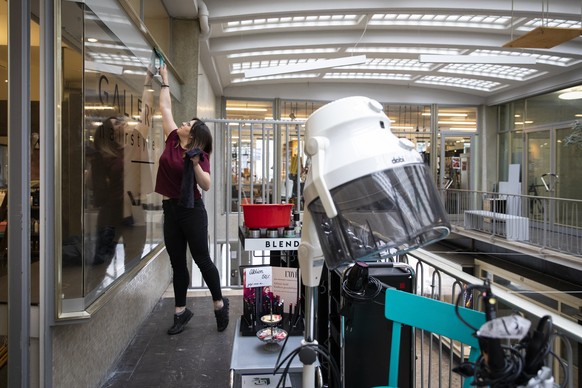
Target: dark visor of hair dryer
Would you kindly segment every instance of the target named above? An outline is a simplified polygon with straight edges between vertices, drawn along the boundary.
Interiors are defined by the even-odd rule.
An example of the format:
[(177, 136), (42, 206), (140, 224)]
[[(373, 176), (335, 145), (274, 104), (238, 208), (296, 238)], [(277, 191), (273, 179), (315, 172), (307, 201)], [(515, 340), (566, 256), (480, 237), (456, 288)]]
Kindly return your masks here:
[(374, 261), (386, 259), (426, 245), (446, 237), (450, 231), (450, 225), (440, 197), (424, 164), (412, 164), (386, 170), (356, 179), (331, 190), (331, 195), (338, 212), (336, 217), (328, 218), (318, 197), (308, 206), (316, 228), (327, 266), (331, 269), (356, 261)]

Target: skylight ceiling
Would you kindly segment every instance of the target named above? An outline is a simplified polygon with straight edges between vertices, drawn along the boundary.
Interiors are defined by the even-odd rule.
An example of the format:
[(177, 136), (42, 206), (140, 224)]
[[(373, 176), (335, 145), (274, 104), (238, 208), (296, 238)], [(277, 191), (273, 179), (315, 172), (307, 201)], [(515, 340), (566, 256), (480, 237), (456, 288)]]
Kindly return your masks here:
[[(550, 49), (504, 48), (505, 43), (539, 26), (581, 28), (581, 3), (570, 1), (552, 1), (544, 12), (538, 2), (489, 0), (466, 3), (467, 9), (458, 9), (458, 2), (438, 3), (439, 9), (427, 9), (425, 1), (390, 1), (390, 9), (383, 8), (384, 2), (367, 0), (354, 1), (342, 0), (331, 2), (262, 1), (242, 2), (234, 0), (204, 0), (208, 8), (211, 31), (209, 39), (201, 44), (201, 53), (214, 72), (208, 75), (213, 87), (223, 90), (229, 87), (297, 83), (303, 80), (311, 85), (318, 83), (368, 83), (437, 88), (484, 96), (488, 96), (567, 73), (582, 74), (582, 37), (577, 38)], [(267, 68), (334, 59), (353, 55), (366, 55), (366, 62), (359, 65), (322, 69), (264, 77), (245, 78), (245, 70)], [(418, 56), (422, 54), (457, 56), (489, 56), (493, 58), (501, 56), (534, 58), (535, 64), (466, 63), (421, 63)], [(298, 9), (300, 4), (308, 10)]]

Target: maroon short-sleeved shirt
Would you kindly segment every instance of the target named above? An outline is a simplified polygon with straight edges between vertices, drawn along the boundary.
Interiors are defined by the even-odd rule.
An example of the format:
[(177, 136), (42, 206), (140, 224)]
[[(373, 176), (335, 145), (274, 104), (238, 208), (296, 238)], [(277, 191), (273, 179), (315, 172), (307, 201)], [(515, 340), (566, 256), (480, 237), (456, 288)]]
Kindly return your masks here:
[[(156, 192), (172, 199), (179, 199), (184, 167), (184, 161), (183, 156), (186, 150), (180, 146), (180, 141), (177, 132), (177, 128), (171, 132), (166, 141), (165, 147), (160, 158), (156, 180), (155, 191)], [(204, 160), (199, 163), (203, 171), (210, 173), (209, 155), (204, 151)], [(192, 188), (194, 191), (194, 199), (201, 199), (201, 192), (195, 183)]]

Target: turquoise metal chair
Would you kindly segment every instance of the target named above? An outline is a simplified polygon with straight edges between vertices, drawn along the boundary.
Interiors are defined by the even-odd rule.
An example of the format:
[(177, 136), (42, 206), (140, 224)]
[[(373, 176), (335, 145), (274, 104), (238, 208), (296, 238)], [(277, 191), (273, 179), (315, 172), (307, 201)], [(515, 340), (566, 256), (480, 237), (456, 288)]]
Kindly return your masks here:
[[(385, 317), (389, 320), (393, 321), (389, 371), (388, 388), (397, 388), (401, 331), (402, 325), (407, 325), (444, 336), (470, 346), (469, 362), (476, 362), (480, 354), (478, 339), (473, 335), (474, 331), (464, 323), (460, 321), (455, 313), (455, 305), (394, 289), (387, 289), (385, 303)], [(486, 321), (485, 313), (461, 307), (459, 307), (459, 313), (470, 325), (479, 329)], [(464, 388), (471, 387), (472, 377), (464, 380)]]

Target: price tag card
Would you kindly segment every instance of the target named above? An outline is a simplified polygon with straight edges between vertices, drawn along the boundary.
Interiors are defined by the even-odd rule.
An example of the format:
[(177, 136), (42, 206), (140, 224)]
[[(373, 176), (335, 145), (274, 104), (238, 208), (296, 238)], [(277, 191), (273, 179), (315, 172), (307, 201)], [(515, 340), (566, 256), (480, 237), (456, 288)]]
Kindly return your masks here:
[(296, 305), (299, 300), (299, 284), (300, 280), (299, 275), (299, 269), (295, 268), (279, 267), (271, 267), (273, 271), (273, 279), (272, 292), (286, 302), (287, 306), (289, 303)]
[(245, 288), (251, 288), (258, 287), (271, 286), (273, 281), (272, 270), (272, 266), (266, 266), (262, 267), (253, 267), (245, 268), (243, 274), (243, 283)]
[[(281, 374), (266, 374), (262, 375), (242, 375), (241, 378), (242, 388), (249, 388), (253, 387), (268, 388), (272, 387), (273, 388), (277, 387), (279, 385), (278, 383), (281, 378)], [(291, 387), (291, 381), (288, 373), (285, 378), (285, 381), (282, 386)]]

